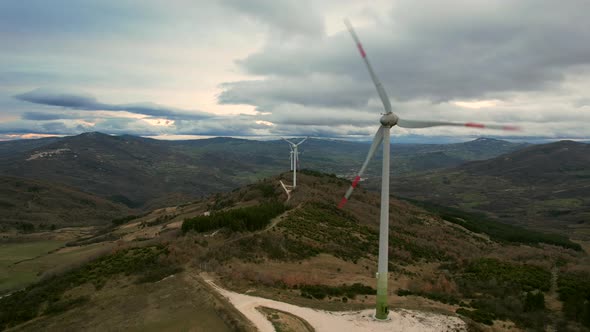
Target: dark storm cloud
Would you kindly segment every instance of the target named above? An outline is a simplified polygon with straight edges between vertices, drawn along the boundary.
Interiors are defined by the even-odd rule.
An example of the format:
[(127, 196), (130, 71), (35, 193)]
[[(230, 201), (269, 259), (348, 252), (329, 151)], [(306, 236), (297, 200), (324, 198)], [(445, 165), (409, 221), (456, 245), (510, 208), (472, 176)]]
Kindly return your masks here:
[[(267, 134), (261, 131), (269, 127), (258, 123), (253, 116), (218, 116), (197, 120), (189, 120), (183, 119), (177, 120), (165, 126), (156, 126), (142, 119), (123, 117), (107, 117), (94, 119), (93, 123), (80, 123), (76, 120), (60, 119), (56, 121), (50, 117), (42, 119), (23, 119), (15, 121), (0, 123), (0, 134), (24, 134), (31, 133), (65, 135), (73, 135), (90, 131), (97, 131), (109, 134), (128, 134), (140, 136), (181, 135), (226, 136), (263, 136)], [(58, 115), (57, 119), (63, 117)]]
[[(393, 99), (401, 100), (426, 99), (436, 102), (465, 98), (482, 98), (512, 91), (541, 91), (558, 88), (567, 74), (590, 64), (590, 21), (585, 16), (590, 10), (590, 2), (579, 0), (564, 2), (527, 0), (518, 2), (508, 1), (487, 2), (473, 1), (428, 2), (396, 1), (389, 21), (380, 26), (358, 27), (357, 31), (377, 72)], [(356, 107), (367, 100), (366, 90), (371, 83), (360, 58), (347, 32), (343, 31), (311, 45), (306, 42), (298, 44), (269, 44), (261, 51), (237, 62), (247, 73), (268, 76), (266, 80), (254, 83), (245, 81), (226, 84), (220, 98), (223, 103), (246, 102), (253, 105), (266, 105), (268, 101), (300, 104), (312, 106)], [(326, 86), (318, 98), (308, 98), (305, 91), (312, 75), (347, 76), (357, 83), (358, 91), (335, 83)]]
[(21, 119), (26, 120), (41, 121), (45, 121), (65, 119), (80, 119), (81, 117), (77, 115), (68, 114), (62, 113), (56, 113), (34, 112), (25, 112), (21, 115)]
[(196, 120), (210, 118), (212, 115), (202, 112), (193, 112), (189, 113), (180, 110), (151, 103), (123, 104), (111, 104), (99, 102), (97, 99), (91, 96), (37, 89), (32, 91), (14, 96), (16, 99), (42, 105), (54, 106), (80, 110), (93, 111), (122, 111), (156, 117), (162, 117), (174, 120), (179, 119)]
[(42, 0), (29, 0), (25, 1), (0, 1), (0, 35), (11, 35), (15, 37), (20, 37), (36, 35), (40, 33), (47, 34), (52, 37), (68, 35), (72, 36), (82, 32), (87, 36), (103, 36), (124, 29), (129, 30), (141, 20), (145, 20), (154, 14), (150, 6), (142, 6), (126, 1), (86, 1), (80, 2), (68, 0), (53, 0), (49, 2)]
[(260, 106), (281, 104), (287, 102), (302, 105), (311, 105), (325, 107), (365, 107), (373, 87), (366, 85), (359, 85), (346, 76), (329, 76), (311, 75), (306, 77), (272, 78), (264, 80), (231, 82), (220, 85), (224, 90), (219, 96), (218, 101), (223, 104), (248, 104)]
[(0, 134), (27, 134), (32, 133), (54, 135), (69, 135), (81, 133), (89, 130), (90, 127), (77, 124), (78, 125), (69, 125), (60, 121), (47, 121), (43, 122), (35, 121), (24, 121), (17, 121), (0, 123)]

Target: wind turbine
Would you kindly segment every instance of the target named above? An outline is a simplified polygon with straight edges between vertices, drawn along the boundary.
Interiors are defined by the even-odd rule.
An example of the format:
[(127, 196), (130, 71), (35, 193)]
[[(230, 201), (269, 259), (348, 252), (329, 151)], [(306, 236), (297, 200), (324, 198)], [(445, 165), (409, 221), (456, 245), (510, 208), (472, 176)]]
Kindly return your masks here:
[(403, 120), (393, 113), (390, 101), (381, 83), (374, 72), (360, 41), (349, 21), (344, 21), (362, 57), (384, 107), (385, 112), (380, 119), (380, 126), (373, 140), (366, 159), (354, 180), (339, 204), (339, 209), (343, 207), (357, 186), (369, 163), (381, 143), (383, 143), (383, 150), (380, 219), (378, 266), (377, 279), (376, 320), (386, 320), (389, 312), (387, 298), (388, 276), (388, 251), (389, 213), (390, 137), (390, 129), (395, 125), (406, 128), (424, 128), (438, 126), (456, 126), (476, 128), (486, 128), (506, 130), (518, 130), (518, 127), (498, 125), (485, 125), (477, 123), (461, 123), (434, 121)]
[(290, 149), (291, 149), (290, 156), (291, 167), (291, 171), (293, 171), (293, 183), (292, 188), (295, 189), (296, 187), (296, 175), (297, 169), (299, 165), (299, 157), (298, 146), (300, 145), (310, 137), (306, 137), (298, 143), (296, 144), (289, 140), (282, 137), (280, 137), (284, 140), (289, 143)]

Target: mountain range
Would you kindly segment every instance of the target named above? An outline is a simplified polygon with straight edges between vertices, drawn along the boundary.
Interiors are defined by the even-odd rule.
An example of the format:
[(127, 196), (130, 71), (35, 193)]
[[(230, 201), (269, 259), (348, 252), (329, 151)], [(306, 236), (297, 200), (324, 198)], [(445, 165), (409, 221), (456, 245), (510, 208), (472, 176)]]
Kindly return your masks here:
[[(69, 186), (125, 205), (130, 208), (150, 209), (186, 201), (217, 192), (229, 191), (237, 187), (286, 170), (289, 166), (289, 146), (283, 141), (260, 141), (226, 138), (179, 141), (163, 141), (127, 135), (112, 136), (96, 132), (67, 137), (5, 142), (0, 142), (0, 174), (16, 177), (39, 179)], [(393, 168), (398, 175), (459, 165), (467, 161), (484, 159), (521, 148), (526, 145), (482, 138), (471, 142), (442, 145), (414, 144), (393, 144)], [(302, 145), (301, 167), (337, 174), (345, 177), (353, 175), (365, 157), (368, 144), (340, 141), (312, 139)], [(366, 173), (368, 178), (380, 173), (379, 155)]]

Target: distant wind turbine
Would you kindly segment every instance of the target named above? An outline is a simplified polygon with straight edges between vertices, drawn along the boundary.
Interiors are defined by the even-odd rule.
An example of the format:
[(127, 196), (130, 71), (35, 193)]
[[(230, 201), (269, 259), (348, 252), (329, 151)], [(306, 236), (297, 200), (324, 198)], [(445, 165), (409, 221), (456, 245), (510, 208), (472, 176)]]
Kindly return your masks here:
[(299, 157), (298, 146), (300, 145), (310, 137), (307, 137), (302, 140), (298, 143), (296, 144), (289, 140), (282, 137), (280, 137), (284, 140), (289, 144), (291, 150), (290, 155), (291, 171), (293, 171), (293, 181), (292, 188), (295, 189), (297, 184), (296, 180), (297, 178), (296, 177), (297, 169), (299, 165)]
[(377, 278), (377, 293), (375, 318), (379, 320), (386, 320), (389, 312), (387, 298), (388, 276), (388, 249), (389, 215), (390, 137), (390, 129), (396, 125), (407, 128), (424, 128), (438, 126), (456, 126), (476, 128), (486, 128), (506, 130), (519, 130), (515, 126), (492, 125), (485, 125), (477, 123), (460, 123), (433, 121), (403, 120), (393, 113), (390, 101), (381, 83), (378, 79), (356, 34), (350, 22), (346, 19), (344, 22), (354, 40), (383, 104), (385, 111), (380, 120), (381, 125), (375, 136), (363, 165), (339, 204), (339, 208), (343, 207), (357, 186), (369, 163), (381, 143), (383, 144), (380, 220), (378, 269)]

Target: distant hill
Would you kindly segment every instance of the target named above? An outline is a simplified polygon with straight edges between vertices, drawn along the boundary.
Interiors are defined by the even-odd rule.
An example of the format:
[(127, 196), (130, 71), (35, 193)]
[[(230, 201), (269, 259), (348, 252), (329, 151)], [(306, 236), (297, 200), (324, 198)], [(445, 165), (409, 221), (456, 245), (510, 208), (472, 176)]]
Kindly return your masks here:
[(561, 141), (553, 143), (532, 146), (488, 160), (471, 162), (458, 167), (398, 178), (393, 181), (392, 189), (396, 195), (474, 210), (485, 211), (510, 222), (527, 225), (540, 229), (553, 229), (588, 237), (590, 233), (581, 229), (590, 228), (590, 145), (571, 141)]
[(0, 141), (0, 158), (5, 157), (37, 148), (56, 142), (62, 139), (58, 137), (51, 137), (49, 138), (32, 139), (28, 139), (5, 141)]
[(517, 182), (534, 185), (539, 183), (550, 184), (559, 184), (565, 181), (571, 181), (590, 178), (590, 145), (571, 141), (558, 142), (534, 146), (490, 160), (468, 163), (461, 168), (474, 175), (498, 176)]
[[(203, 156), (198, 156), (178, 152), (166, 142), (131, 136), (112, 136), (99, 133), (89, 133), (71, 137), (67, 137), (60, 140), (26, 152), (18, 153), (0, 161), (3, 173), (22, 177), (47, 179), (55, 182), (62, 183), (91, 192), (133, 208), (143, 206), (151, 200), (158, 199), (168, 194), (182, 194), (193, 197), (220, 190), (227, 190), (233, 188), (235, 182), (221, 176), (222, 172), (213, 165), (202, 160)], [(233, 166), (239, 168), (238, 163)]]
[[(43, 179), (72, 186), (127, 205), (132, 208), (154, 208), (191, 200), (210, 193), (227, 191), (289, 169), (289, 149), (284, 141), (259, 141), (229, 138), (218, 138), (182, 141), (163, 141), (127, 135), (113, 136), (100, 133), (86, 133), (76, 136), (26, 141), (5, 142), (0, 145), (0, 174), (29, 178)], [(393, 164), (396, 175), (455, 166), (470, 160), (478, 160), (521, 148), (525, 145), (490, 139), (479, 139), (471, 142), (443, 145), (393, 144)], [(368, 145), (363, 143), (330, 140), (310, 139), (301, 146), (301, 168), (308, 168), (347, 177), (355, 173), (366, 156)], [(379, 154), (368, 169), (367, 177), (380, 176)]]
[(26, 232), (48, 230), (69, 226), (81, 226), (110, 224), (111, 220), (131, 213), (126, 206), (112, 202), (94, 195), (82, 192), (73, 188), (44, 181), (4, 176), (0, 176), (0, 230), (18, 230)]

